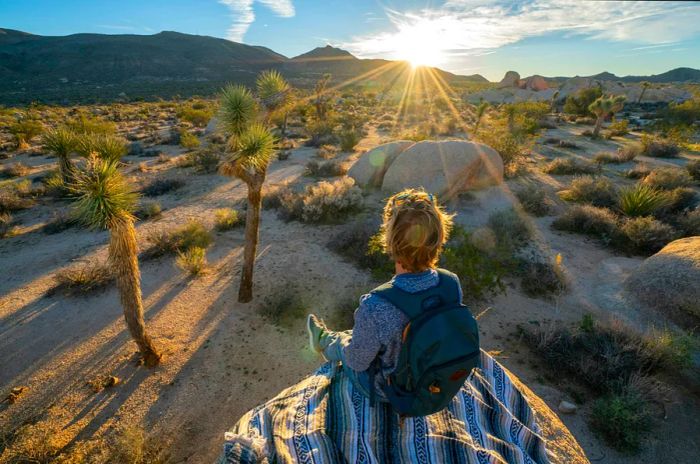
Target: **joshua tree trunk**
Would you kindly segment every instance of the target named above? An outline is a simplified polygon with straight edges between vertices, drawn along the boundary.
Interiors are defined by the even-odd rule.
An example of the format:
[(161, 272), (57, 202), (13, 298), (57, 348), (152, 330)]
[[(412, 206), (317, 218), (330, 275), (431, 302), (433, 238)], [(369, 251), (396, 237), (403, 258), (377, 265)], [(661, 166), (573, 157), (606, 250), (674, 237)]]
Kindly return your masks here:
[(142, 355), (144, 364), (148, 367), (152, 367), (160, 363), (161, 358), (146, 330), (144, 319), (142, 297), (140, 283), (140, 274), (137, 257), (137, 247), (135, 231), (132, 218), (119, 218), (112, 223), (110, 227), (109, 260), (114, 271), (127, 326), (132, 337), (137, 344)]
[(253, 274), (259, 236), (259, 226), (262, 201), (262, 188), (265, 178), (265, 172), (258, 173), (251, 177), (247, 183), (248, 187), (248, 205), (246, 214), (244, 258), (238, 301), (242, 303), (246, 303), (251, 301), (253, 296)]
[(64, 182), (68, 183), (72, 180), (74, 171), (74, 166), (67, 154), (66, 156), (58, 156), (58, 163), (59, 171)]
[(647, 89), (647, 87), (643, 87), (639, 97), (638, 96), (637, 104), (640, 104)]
[(601, 116), (597, 116), (597, 117), (593, 133), (593, 138), (597, 138), (599, 136), (600, 130), (601, 129), (604, 117), (602, 114)]

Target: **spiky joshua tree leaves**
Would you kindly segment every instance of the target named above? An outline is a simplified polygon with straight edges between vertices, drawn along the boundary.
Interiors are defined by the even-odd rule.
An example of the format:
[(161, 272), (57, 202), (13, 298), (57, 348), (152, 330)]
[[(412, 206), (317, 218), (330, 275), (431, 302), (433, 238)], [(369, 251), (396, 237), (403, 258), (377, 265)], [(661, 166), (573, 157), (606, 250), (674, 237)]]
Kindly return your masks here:
[[(253, 273), (259, 236), (258, 232), (262, 202), (262, 189), (270, 160), (275, 151), (276, 140), (267, 125), (269, 118), (266, 114), (262, 114), (257, 110), (260, 106), (250, 91), (241, 86), (231, 85), (224, 89), (220, 98), (220, 110), (219, 117), (222, 126), (229, 138), (227, 145), (228, 155), (219, 168), (224, 175), (236, 177), (246, 183), (248, 190), (248, 206), (246, 214), (244, 261), (239, 292), (238, 301), (244, 303), (251, 301), (253, 294)], [(289, 86), (280, 75), (268, 73), (260, 76), (258, 83), (263, 108), (270, 108), (270, 100), (265, 101), (265, 97), (272, 97)], [(270, 82), (278, 79), (283, 82)]]
[(484, 115), (489, 106), (489, 102), (481, 102), (477, 107), (476, 109), (475, 116), (476, 119), (474, 127), (474, 132), (475, 134), (478, 130), (479, 126)]
[(280, 120), (279, 127), (282, 139), (286, 136), (287, 121), (288, 115), (292, 105), (292, 95), (290, 86), (278, 71), (274, 70), (270, 70), (261, 72), (256, 81), (256, 86), (258, 95), (262, 104), (266, 111), (266, 123), (269, 124), (273, 117)]
[(609, 97), (601, 96), (589, 105), (589, 110), (596, 115), (596, 121), (593, 133), (594, 138), (598, 138), (604, 120), (608, 117), (613, 115), (624, 107), (624, 103), (627, 98), (623, 95)]
[(110, 234), (108, 251), (110, 266), (114, 271), (124, 315), (128, 330), (138, 346), (145, 365), (149, 367), (157, 365), (162, 358), (146, 331), (140, 282), (140, 273), (137, 255), (137, 244), (134, 224), (135, 218), (132, 213), (138, 197), (130, 184), (118, 170), (118, 161), (100, 158), (95, 153), (88, 157), (85, 168), (74, 172), (71, 189), (75, 196), (75, 209), (78, 217), (89, 227), (108, 229)]
[(71, 182), (73, 173), (75, 168), (69, 156), (76, 151), (78, 140), (74, 132), (64, 127), (59, 127), (54, 129), (50, 129), (45, 132), (42, 137), (42, 144), (45, 149), (53, 154), (57, 157), (58, 161), (59, 172), (64, 182), (67, 184)]

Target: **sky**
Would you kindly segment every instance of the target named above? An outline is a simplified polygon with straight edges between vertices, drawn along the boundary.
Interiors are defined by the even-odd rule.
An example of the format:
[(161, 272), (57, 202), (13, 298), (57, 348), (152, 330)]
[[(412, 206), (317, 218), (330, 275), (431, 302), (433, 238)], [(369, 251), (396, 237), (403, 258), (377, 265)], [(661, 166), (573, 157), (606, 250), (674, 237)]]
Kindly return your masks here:
[(254, 45), (262, 45), (290, 57), (327, 44), (344, 48), (360, 58), (406, 59), (416, 64), (432, 65), (459, 74), (480, 74), (492, 81), (500, 80), (506, 71), (514, 70), (525, 76), (536, 74), (547, 76), (589, 75), (609, 71), (621, 76), (657, 74), (680, 66), (700, 68), (700, 2), (638, 2), (546, 0), (490, 1), (476, 0), (343, 0), (0, 0), (0, 28), (16, 29), (40, 35), (64, 35), (82, 32), (113, 34), (152, 34), (165, 30), (219, 37)]

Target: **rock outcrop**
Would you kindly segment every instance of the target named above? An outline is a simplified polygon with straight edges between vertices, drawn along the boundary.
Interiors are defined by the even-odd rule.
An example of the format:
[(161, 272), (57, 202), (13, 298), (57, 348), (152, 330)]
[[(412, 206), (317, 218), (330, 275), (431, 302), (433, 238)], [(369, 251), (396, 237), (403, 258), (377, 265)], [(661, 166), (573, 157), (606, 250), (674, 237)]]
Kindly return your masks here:
[(465, 191), (500, 184), (503, 180), (503, 163), (499, 154), (489, 146), (478, 143), (463, 141), (433, 141), (411, 142), (402, 141), (380, 146), (368, 152), (356, 161), (348, 173), (360, 186), (379, 187), (390, 194), (404, 189), (423, 187), (428, 191), (449, 198)]
[(508, 71), (500, 82), (498, 87), (503, 88), (516, 87), (518, 82), (520, 81), (520, 76), (517, 72), (513, 71)]
[(625, 285), (628, 291), (638, 299), (648, 305), (672, 317), (680, 312), (690, 315), (695, 318), (700, 318), (700, 236), (695, 236), (674, 241), (670, 243), (657, 253), (644, 261), (639, 268), (626, 280)]
[(539, 75), (534, 75), (520, 80), (518, 83), (518, 87), (522, 89), (529, 90), (537, 92), (546, 90), (550, 89), (544, 77)]
[(416, 142), (401, 140), (380, 145), (367, 152), (354, 163), (348, 172), (348, 175), (353, 178), (358, 185), (376, 188), (380, 188), (386, 172), (397, 156), (407, 148)]

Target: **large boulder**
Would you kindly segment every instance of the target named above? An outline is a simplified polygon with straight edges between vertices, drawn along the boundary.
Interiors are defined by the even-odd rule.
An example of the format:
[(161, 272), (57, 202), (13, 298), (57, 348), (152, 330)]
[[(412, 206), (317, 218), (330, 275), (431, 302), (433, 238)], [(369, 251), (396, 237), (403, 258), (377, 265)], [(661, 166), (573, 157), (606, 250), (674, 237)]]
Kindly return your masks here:
[(657, 253), (644, 261), (636, 272), (632, 273), (625, 283), (627, 290), (639, 300), (656, 309), (671, 316), (678, 315), (683, 316), (689, 314), (696, 318), (700, 318), (700, 236), (695, 236), (674, 241), (670, 243)]
[(508, 71), (499, 83), (498, 88), (516, 87), (520, 79), (520, 74), (514, 71)]
[(503, 162), (499, 154), (492, 148), (483, 144), (464, 141), (423, 141), (414, 144), (407, 148), (395, 159), (386, 172), (382, 185), (382, 190), (392, 193), (408, 188), (424, 188), (428, 191), (449, 198), (465, 191), (498, 184), (503, 181)]
[(538, 75), (534, 75), (520, 81), (520, 88), (535, 91), (543, 91), (549, 89), (549, 87), (546, 81), (542, 76)]
[(411, 141), (401, 140), (380, 145), (369, 151), (360, 157), (351, 167), (348, 172), (348, 175), (353, 178), (358, 185), (371, 187), (380, 188), (386, 171), (400, 153), (416, 142)]

